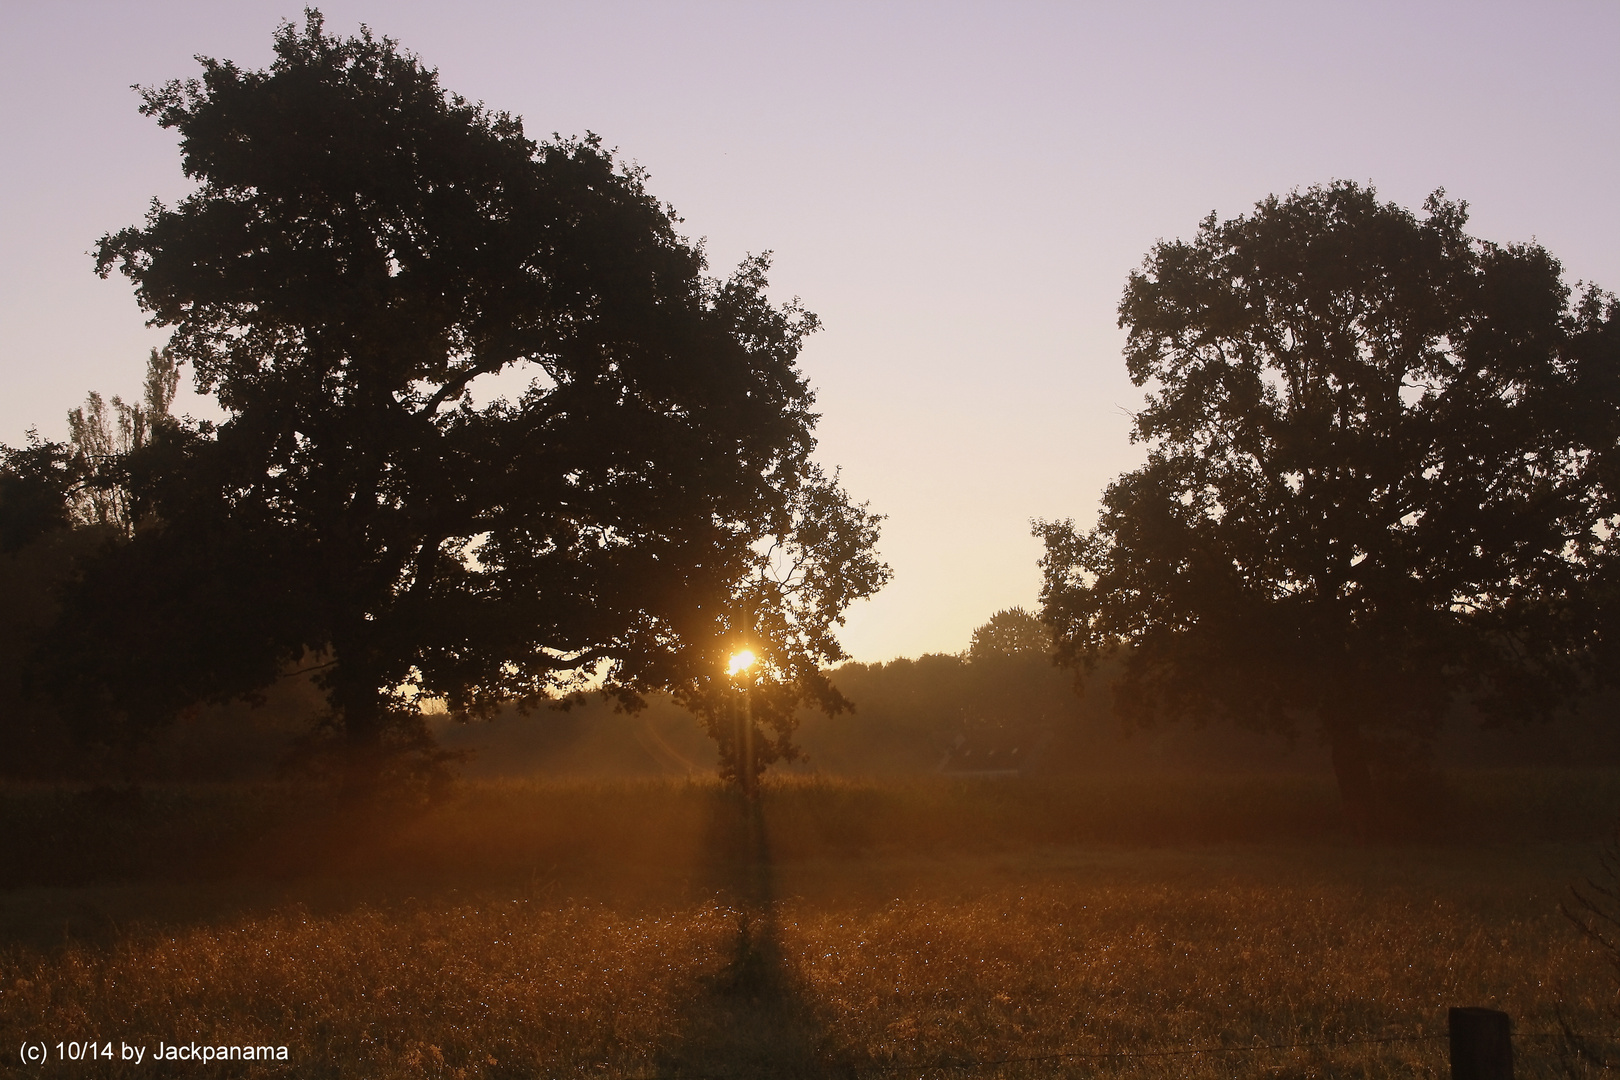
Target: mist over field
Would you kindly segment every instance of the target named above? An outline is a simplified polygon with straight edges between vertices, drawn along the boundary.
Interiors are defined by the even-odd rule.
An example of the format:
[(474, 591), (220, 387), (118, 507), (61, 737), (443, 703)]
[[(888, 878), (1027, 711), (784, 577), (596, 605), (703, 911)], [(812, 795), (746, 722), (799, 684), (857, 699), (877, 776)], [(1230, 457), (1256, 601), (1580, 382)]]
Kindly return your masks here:
[[(255, 1075), (800, 1076), (945, 1068), (1008, 1076), (1445, 1075), (1447, 1008), (1481, 1002), (1513, 1016), (1518, 1076), (1585, 1069), (1565, 1032), (1608, 1034), (1613, 968), (1559, 910), (1590, 875), (1620, 805), (1607, 713), (1559, 729), (1559, 738), (1483, 737), (1460, 717), (1429, 773), (1386, 788), (1391, 815), (1370, 844), (1348, 830), (1323, 748), (1190, 730), (1127, 733), (1093, 702), (1049, 718), (1040, 761), (1024, 775), (978, 775), (960, 768), (958, 735), (985, 739), (986, 724), (904, 707), (920, 687), (901, 664), (892, 698), (870, 682), (856, 715), (807, 720), (799, 734), (810, 760), (772, 775), (752, 803), (716, 783), (714, 745), (683, 710), (661, 701), (632, 716), (598, 703), (553, 718), (501, 715), (486, 724), (438, 728), (445, 747), (472, 752), (449, 787), (397, 793), (362, 806), (268, 768), (298, 726), (266, 705), (248, 754), (238, 714), (203, 714), (152, 759), (177, 779), (128, 787), (10, 785), (1, 801), (0, 924), (5, 1033), (15, 1042), (66, 1026), (138, 1045), (286, 1046), (289, 1064), (254, 1062)], [(123, 1061), (49, 1064), (46, 1075), (135, 1075)]]

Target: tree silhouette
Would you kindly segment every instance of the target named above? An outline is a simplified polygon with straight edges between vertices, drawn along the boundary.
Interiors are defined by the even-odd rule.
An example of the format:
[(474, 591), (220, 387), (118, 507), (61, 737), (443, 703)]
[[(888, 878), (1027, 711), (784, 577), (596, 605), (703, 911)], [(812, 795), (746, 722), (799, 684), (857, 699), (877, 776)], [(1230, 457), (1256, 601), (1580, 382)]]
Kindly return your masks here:
[(126, 470), (131, 456), (145, 447), (159, 428), (175, 422), (170, 413), (179, 380), (178, 365), (165, 349), (150, 351), (141, 402), (128, 405), (116, 394), (108, 401), (95, 391), (89, 393), (84, 405), (68, 413), (70, 458), (78, 481), (68, 497), (72, 523), (78, 526), (104, 525), (114, 527), (127, 536), (133, 530), (134, 513)]
[(1600, 674), (1614, 552), (1617, 393), (1616, 301), (1593, 288), (1573, 299), (1556, 260), (1538, 245), (1496, 246), (1465, 234), (1466, 207), (1434, 194), (1420, 218), (1349, 182), (1262, 201), (1252, 214), (1221, 223), (1211, 214), (1192, 241), (1159, 242), (1129, 281), (1120, 309), (1129, 375), (1150, 390), (1132, 436), (1148, 445), (1148, 463), (1108, 487), (1097, 527), (1083, 534), (1069, 522), (1037, 523), (1046, 544), (1042, 617), (1055, 632), (1060, 660), (1083, 673), (1109, 652), (1124, 653), (1115, 704), (1130, 718), (1220, 718), (1287, 733), (1313, 723), (1328, 743), (1349, 816), (1365, 828), (1373, 797), (1372, 763), (1414, 761), (1453, 702), (1466, 695), (1497, 719), (1544, 716)]
[(74, 522), (73, 498), (82, 477), (75, 464), (72, 448), (65, 444), (44, 440), (31, 428), (26, 446), (19, 448), (0, 445), (0, 553), (13, 553), (54, 532), (69, 528)]
[(977, 661), (999, 656), (1016, 657), (1029, 656), (1047, 660), (1054, 649), (1050, 632), (1038, 617), (1020, 606), (999, 610), (984, 624), (974, 630), (968, 653), (971, 660)]
[[(387, 38), (330, 36), (313, 10), (301, 26), (282, 24), (268, 71), (203, 58), (203, 78), (144, 90), (142, 111), (176, 133), (194, 192), (172, 208), (154, 203), (145, 223), (102, 238), (96, 266), (128, 275), (153, 324), (172, 328), (170, 352), (222, 406), (227, 418), (166, 432), (130, 468), (137, 511), (151, 524), (86, 577), (55, 644), (60, 685), (87, 709), (159, 722), (184, 700), (251, 693), (296, 659), (315, 657), (331, 708), (325, 722), (372, 771), (383, 750), (426, 746), (417, 698), (440, 698), (458, 718), (599, 684), (630, 702), (647, 690), (668, 689), (700, 708), (738, 641), (754, 646), (777, 696), (836, 709), (842, 703), (818, 669), (843, 655), (833, 632), (848, 603), (881, 587), (888, 570), (872, 556), (877, 520), (811, 463), (814, 398), (794, 363), (814, 315), (766, 300), (766, 257), (752, 257), (727, 281), (707, 276), (703, 250), (676, 233), (678, 219), (594, 138), (531, 141), (519, 120), (443, 92), (435, 73)], [(109, 603), (110, 582), (131, 582)]]

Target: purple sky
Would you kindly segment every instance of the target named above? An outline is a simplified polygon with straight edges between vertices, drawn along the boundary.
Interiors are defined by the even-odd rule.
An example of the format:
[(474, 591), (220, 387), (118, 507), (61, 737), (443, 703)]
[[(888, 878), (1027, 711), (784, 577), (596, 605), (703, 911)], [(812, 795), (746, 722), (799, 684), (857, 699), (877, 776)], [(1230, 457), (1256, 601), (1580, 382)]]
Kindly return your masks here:
[[(383, 3), (326, 2), (328, 29), (348, 35), (363, 21), (438, 66), (445, 87), (524, 117), (531, 134), (595, 132), (651, 172), (651, 191), (674, 204), (722, 273), (749, 251), (775, 250), (774, 292), (799, 297), (826, 322), (802, 360), (821, 397), (821, 459), (840, 467), (852, 492), (889, 516), (882, 550), (898, 574), (885, 593), (851, 611), (844, 642), (859, 660), (959, 649), (996, 608), (1035, 602), (1039, 545), (1028, 536), (1030, 517), (1092, 518), (1102, 486), (1139, 460), (1127, 416), (1141, 398), (1123, 374), (1115, 309), (1127, 275), (1156, 239), (1190, 235), (1204, 214), (1237, 215), (1268, 194), (1337, 178), (1374, 182), (1383, 196), (1414, 208), (1437, 186), (1471, 204), (1473, 233), (1500, 242), (1538, 239), (1563, 260), (1569, 277), (1620, 287), (1620, 4), (975, 4)], [(0, 45), (0, 441), (17, 445), (30, 425), (55, 438), (88, 389), (134, 396), (151, 343), (126, 281), (95, 279), (87, 252), (102, 233), (138, 221), (153, 195), (170, 201), (186, 191), (172, 137), (138, 114), (131, 86), (195, 74), (194, 53), (263, 67), (277, 20), (299, 16), (294, 3), (7, 3)]]

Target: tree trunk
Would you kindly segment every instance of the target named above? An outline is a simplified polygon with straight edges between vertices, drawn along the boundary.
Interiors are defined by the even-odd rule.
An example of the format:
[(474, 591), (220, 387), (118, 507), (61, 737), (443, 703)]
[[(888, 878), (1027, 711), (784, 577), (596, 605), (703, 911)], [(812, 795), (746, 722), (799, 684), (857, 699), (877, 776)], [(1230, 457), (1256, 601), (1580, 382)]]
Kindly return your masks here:
[(1358, 723), (1353, 719), (1342, 718), (1329, 722), (1328, 733), (1333, 767), (1346, 818), (1356, 839), (1364, 844), (1369, 838), (1371, 829), (1375, 798), (1367, 748)]
[[(385, 762), (384, 729), (386, 717), (375, 679), (366, 672), (344, 662), (344, 650), (335, 646), (336, 666), (329, 679), (328, 701), (340, 725), (341, 742), (339, 767), (342, 775), (342, 787), (347, 795), (362, 796), (375, 792), (381, 782)], [(357, 655), (352, 647), (349, 655)]]

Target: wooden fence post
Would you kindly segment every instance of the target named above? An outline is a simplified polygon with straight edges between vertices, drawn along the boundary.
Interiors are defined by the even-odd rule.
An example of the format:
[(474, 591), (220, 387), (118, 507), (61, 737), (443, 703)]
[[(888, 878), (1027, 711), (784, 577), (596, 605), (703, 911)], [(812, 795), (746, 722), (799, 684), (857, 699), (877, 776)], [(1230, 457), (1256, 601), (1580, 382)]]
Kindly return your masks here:
[(1453, 1080), (1512, 1080), (1513, 1069), (1510, 1019), (1506, 1013), (1482, 1007), (1454, 1007), (1449, 1010), (1448, 1019), (1451, 1074)]

